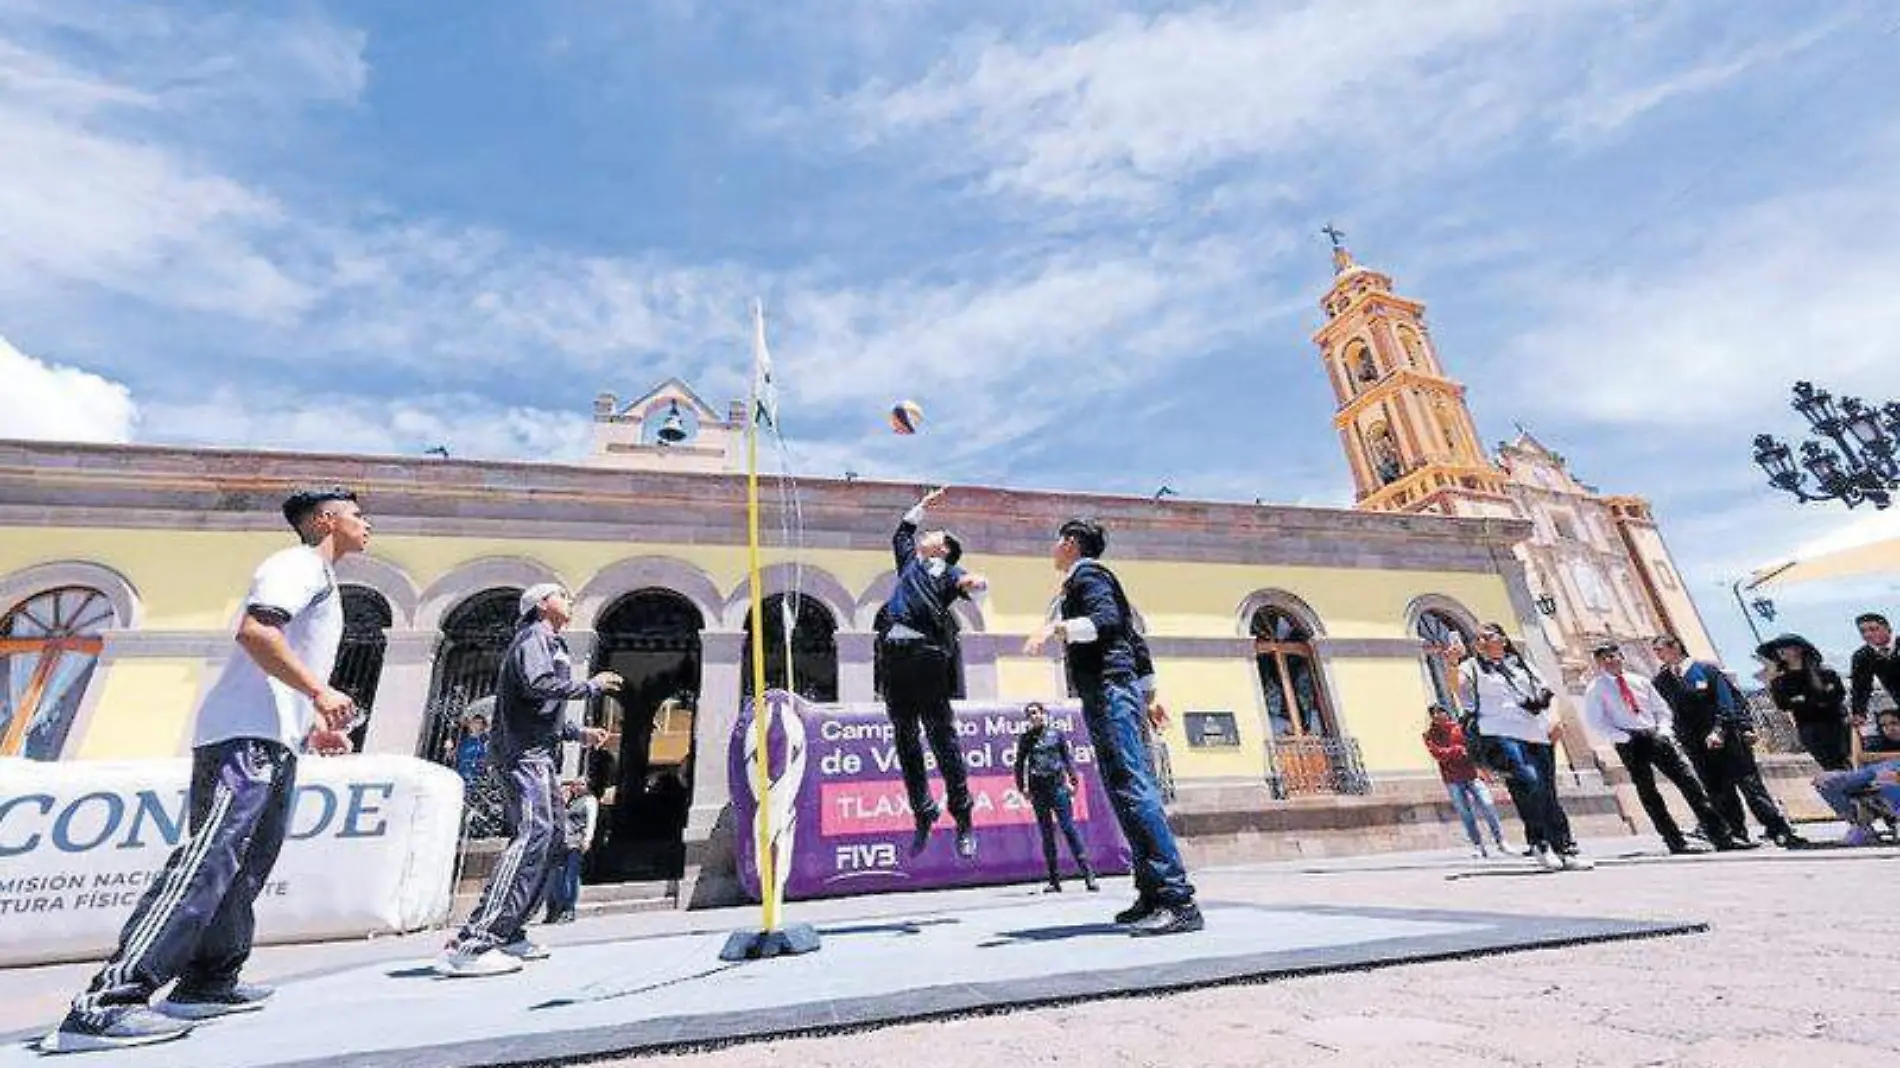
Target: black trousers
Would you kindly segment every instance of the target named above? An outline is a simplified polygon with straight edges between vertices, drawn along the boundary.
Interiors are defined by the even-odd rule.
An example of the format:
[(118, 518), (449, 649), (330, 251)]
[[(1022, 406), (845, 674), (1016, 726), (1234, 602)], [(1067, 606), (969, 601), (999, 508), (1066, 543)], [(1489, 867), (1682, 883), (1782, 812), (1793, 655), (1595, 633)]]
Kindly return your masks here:
[(1059, 829), (1079, 870), (1085, 878), (1093, 874), (1085, 845), (1073, 818), (1072, 798), (1067, 784), (1061, 781), (1043, 782), (1032, 780), (1027, 790), (1039, 828), (1043, 852), (1050, 881), (1059, 882), (1059, 870), (1056, 834)]
[(912, 811), (920, 816), (934, 816), (937, 810), (928, 785), (924, 746), (926, 740), (935, 758), (945, 786), (947, 807), (960, 828), (968, 828), (973, 805), (961, 745), (957, 734), (951, 702), (953, 670), (948, 651), (925, 642), (887, 642), (883, 645), (886, 709), (895, 729), (895, 744)]
[(73, 1004), (74, 1013), (91, 1018), (113, 1005), (142, 1004), (174, 977), (188, 988), (217, 991), (234, 985), (250, 953), (254, 930), (254, 903), (277, 859), (286, 836), (295, 786), (296, 756), (276, 741), (235, 739), (195, 748), (188, 798), (190, 833), (178, 843), (161, 874), (151, 883), (122, 931), (117, 951)]
[(1796, 722), (1797, 734), (1804, 748), (1825, 771), (1852, 770), (1850, 726), (1844, 721), (1839, 722)]
[(1629, 773), (1639, 798), (1655, 829), (1672, 848), (1684, 845), (1684, 837), (1656, 786), (1655, 776), (1658, 771), (1672, 783), (1684, 797), (1710, 841), (1721, 845), (1730, 839), (1729, 830), (1680, 751), (1669, 737), (1652, 733), (1630, 734), (1628, 741), (1615, 746), (1616, 752)]
[(1752, 813), (1770, 838), (1780, 838), (1794, 830), (1762, 779), (1752, 750), (1737, 729), (1723, 728), (1723, 745), (1718, 749), (1708, 748), (1706, 733), (1698, 737), (1686, 736), (1682, 744), (1689, 760), (1708, 793), (1712, 804), (1732, 834), (1739, 839), (1747, 838), (1747, 813)]

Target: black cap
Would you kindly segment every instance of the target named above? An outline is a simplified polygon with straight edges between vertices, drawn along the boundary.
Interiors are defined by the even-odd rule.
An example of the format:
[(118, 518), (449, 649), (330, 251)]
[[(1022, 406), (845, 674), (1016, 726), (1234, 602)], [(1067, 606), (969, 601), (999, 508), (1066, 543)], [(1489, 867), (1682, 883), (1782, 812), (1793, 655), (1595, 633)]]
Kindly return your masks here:
[(963, 548), (959, 539), (951, 531), (944, 530), (942, 534), (946, 549), (945, 558), (946, 564), (953, 566), (957, 564), (963, 553)]
[(282, 505), (282, 512), (287, 522), (295, 529), (321, 506), (332, 501), (358, 501), (354, 491), (342, 486), (333, 486), (326, 488), (306, 488), (297, 490), (287, 497)]
[(1613, 642), (1603, 642), (1594, 647), (1592, 651), (1594, 656), (1598, 657), (1602, 657), (1612, 653), (1620, 653), (1621, 649), (1620, 644)]

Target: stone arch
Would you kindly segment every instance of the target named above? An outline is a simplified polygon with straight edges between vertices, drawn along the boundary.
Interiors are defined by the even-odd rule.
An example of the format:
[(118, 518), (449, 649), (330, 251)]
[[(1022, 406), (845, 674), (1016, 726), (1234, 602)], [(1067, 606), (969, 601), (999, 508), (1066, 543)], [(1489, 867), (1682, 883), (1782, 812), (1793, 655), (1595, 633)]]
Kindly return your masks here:
[(1322, 618), (1307, 602), (1292, 592), (1276, 588), (1268, 588), (1254, 591), (1241, 600), (1235, 615), (1235, 633), (1242, 638), (1252, 638), (1252, 623), (1257, 612), (1263, 608), (1276, 608), (1285, 612), (1306, 627), (1315, 639), (1327, 637), (1327, 632)]
[(385, 559), (366, 554), (353, 554), (338, 561), (334, 569), (339, 585), (353, 585), (367, 588), (380, 594), (391, 610), (392, 621), (390, 630), (410, 630), (422, 600), (422, 593), (410, 575), (398, 565)]
[(1428, 612), (1438, 612), (1474, 635), (1482, 623), (1476, 615), (1460, 601), (1441, 594), (1427, 593), (1414, 598), (1406, 607), (1404, 615), (1405, 634), (1411, 635), (1416, 633), (1421, 618)]
[(576, 593), (572, 627), (579, 630), (594, 630), (600, 617), (623, 597), (644, 589), (660, 589), (679, 594), (699, 609), (703, 626), (712, 626), (726, 615), (727, 604), (713, 579), (697, 566), (677, 558), (661, 556), (640, 556), (618, 560), (599, 571)]
[[(797, 579), (803, 595), (811, 598), (826, 606), (839, 629), (857, 618), (857, 601), (837, 578), (825, 570), (808, 565), (801, 568), (794, 564), (781, 562), (766, 566), (761, 573), (763, 583), (762, 596), (789, 592)], [(723, 610), (718, 614), (725, 629), (743, 632), (750, 609), (751, 581), (749, 575), (725, 598)]]
[(460, 565), (439, 578), (423, 591), (413, 619), (413, 629), (426, 632), (438, 631), (449, 612), (469, 597), (495, 587), (525, 588), (541, 582), (565, 583), (558, 573), (540, 561), (525, 557), (507, 556), (478, 558)]
[[(854, 628), (863, 631), (872, 629), (878, 612), (894, 590), (896, 572), (892, 570), (880, 574), (856, 600)], [(951, 611), (964, 633), (981, 633), (987, 629), (982, 608), (975, 602), (961, 598), (952, 604)]]
[(17, 604), (37, 595), (57, 588), (69, 586), (93, 589), (103, 595), (112, 606), (116, 629), (135, 629), (142, 621), (142, 601), (134, 585), (120, 572), (105, 565), (84, 561), (63, 560), (29, 566), (0, 578), (0, 614), (4, 614)]

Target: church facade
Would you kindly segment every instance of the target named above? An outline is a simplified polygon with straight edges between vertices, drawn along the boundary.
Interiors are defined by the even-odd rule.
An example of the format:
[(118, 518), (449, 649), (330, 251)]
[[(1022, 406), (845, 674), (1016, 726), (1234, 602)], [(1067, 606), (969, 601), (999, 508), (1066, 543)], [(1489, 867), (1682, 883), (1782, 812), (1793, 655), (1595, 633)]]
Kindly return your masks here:
[[(1527, 573), (1539, 611), (1539, 628), (1555, 651), (1568, 689), (1578, 693), (1590, 675), (1591, 650), (1606, 642), (1617, 642), (1634, 668), (1656, 670), (1649, 639), (1664, 632), (1680, 636), (1694, 656), (1716, 660), (1712, 640), (1645, 499), (1605, 494), (1576, 478), (1563, 458), (1526, 431), (1488, 454), (1480, 442), (1462, 384), (1452, 377), (1429, 335), (1422, 303), (1395, 293), (1391, 277), (1356, 262), (1335, 236), (1333, 284), (1320, 303), (1327, 320), (1314, 337), (1338, 401), (1335, 423), (1355, 484), (1355, 507), (1363, 511), (1511, 519), (1529, 523), (1529, 535), (1513, 549)], [(1447, 635), (1420, 635), (1428, 641), (1443, 641)]]

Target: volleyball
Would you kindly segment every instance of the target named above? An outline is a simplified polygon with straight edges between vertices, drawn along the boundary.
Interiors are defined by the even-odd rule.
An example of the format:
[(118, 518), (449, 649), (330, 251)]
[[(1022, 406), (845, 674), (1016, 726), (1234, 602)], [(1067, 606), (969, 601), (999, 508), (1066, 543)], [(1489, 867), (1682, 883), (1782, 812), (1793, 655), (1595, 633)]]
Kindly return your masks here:
[(892, 429), (900, 435), (914, 434), (923, 422), (923, 412), (921, 406), (910, 400), (902, 400), (892, 407), (889, 418)]

